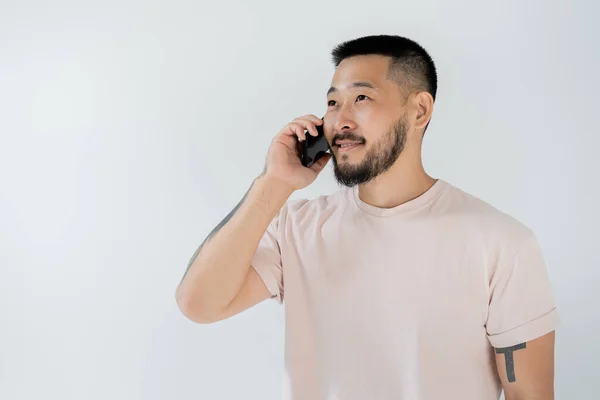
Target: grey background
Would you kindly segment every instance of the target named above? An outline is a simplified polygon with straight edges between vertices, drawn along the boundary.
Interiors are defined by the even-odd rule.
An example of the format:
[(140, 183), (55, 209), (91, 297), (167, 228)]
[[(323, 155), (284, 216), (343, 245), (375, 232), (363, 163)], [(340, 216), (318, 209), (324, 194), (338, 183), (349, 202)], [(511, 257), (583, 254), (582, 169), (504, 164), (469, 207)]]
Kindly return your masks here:
[[(593, 399), (599, 394), (600, 318), (597, 290), (600, 279), (598, 188), (598, 107), (600, 40), (598, 1), (444, 1), (294, 2), (264, 1), (197, 2), (180, 0), (80, 2), (0, 1), (0, 399), (278, 399), (283, 371), (283, 309), (270, 300), (219, 324), (204, 326), (191, 323), (178, 312), (173, 294), (191, 255), (208, 232), (235, 206), (261, 168), (271, 139), (289, 120), (307, 113), (322, 115), (326, 108), (325, 96), (333, 72), (329, 52), (338, 42), (367, 34), (388, 33), (409, 36), (428, 48), (437, 64), (440, 79), (439, 96), (423, 148), (426, 170), (480, 197), (535, 229), (544, 250), (563, 323), (557, 334), (556, 379), (557, 399)], [(308, 198), (338, 190), (329, 166), (313, 185), (293, 195)]]

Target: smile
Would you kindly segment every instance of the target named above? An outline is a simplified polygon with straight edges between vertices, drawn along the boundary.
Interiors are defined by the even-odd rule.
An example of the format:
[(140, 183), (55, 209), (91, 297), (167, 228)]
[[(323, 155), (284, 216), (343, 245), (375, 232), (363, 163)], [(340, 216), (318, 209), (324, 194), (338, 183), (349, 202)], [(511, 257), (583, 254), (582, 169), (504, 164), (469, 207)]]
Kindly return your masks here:
[(339, 152), (347, 152), (360, 146), (362, 146), (362, 143), (341, 143), (343, 144), (338, 144), (338, 148)]

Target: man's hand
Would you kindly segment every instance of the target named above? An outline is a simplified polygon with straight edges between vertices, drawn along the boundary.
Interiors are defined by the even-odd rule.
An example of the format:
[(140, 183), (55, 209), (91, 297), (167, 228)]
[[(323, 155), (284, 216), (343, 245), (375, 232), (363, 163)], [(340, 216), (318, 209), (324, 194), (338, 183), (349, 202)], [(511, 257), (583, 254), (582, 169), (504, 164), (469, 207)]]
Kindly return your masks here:
[(317, 136), (318, 132), (315, 126), (324, 124), (322, 120), (316, 116), (312, 115), (307, 115), (295, 119), (284, 127), (274, 138), (270, 147), (266, 158), (265, 167), (263, 174), (279, 181), (290, 187), (292, 191), (301, 189), (312, 183), (323, 169), (331, 157), (331, 155), (327, 153), (309, 168), (303, 166), (301, 162), (300, 153), (300, 142), (306, 140), (306, 136), (305, 129), (310, 135)]
[(506, 400), (554, 400), (554, 359), (555, 335), (554, 331), (536, 339), (510, 347), (495, 349), (497, 369), (502, 383)]

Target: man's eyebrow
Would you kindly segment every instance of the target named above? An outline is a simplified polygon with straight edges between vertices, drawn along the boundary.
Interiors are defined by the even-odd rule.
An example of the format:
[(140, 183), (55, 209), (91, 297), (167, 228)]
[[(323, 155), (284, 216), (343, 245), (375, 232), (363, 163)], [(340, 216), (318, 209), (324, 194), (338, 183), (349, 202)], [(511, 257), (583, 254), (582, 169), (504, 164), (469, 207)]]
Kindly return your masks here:
[[(353, 83), (348, 87), (352, 88), (361, 87), (368, 88), (376, 90), (378, 90), (379, 89), (372, 84), (372, 83), (365, 81), (358, 81)], [(328, 95), (339, 90), (338, 89), (332, 86), (327, 92), (327, 96)]]

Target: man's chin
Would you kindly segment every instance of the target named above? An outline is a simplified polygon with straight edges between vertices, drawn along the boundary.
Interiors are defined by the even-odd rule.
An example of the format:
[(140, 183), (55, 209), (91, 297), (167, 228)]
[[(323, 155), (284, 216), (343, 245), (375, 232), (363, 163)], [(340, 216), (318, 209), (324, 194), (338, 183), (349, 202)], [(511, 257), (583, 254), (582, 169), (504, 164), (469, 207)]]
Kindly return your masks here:
[(363, 183), (370, 178), (369, 173), (362, 168), (359, 167), (359, 164), (355, 165), (347, 165), (347, 162), (342, 165), (338, 165), (334, 167), (334, 176), (337, 182), (342, 185), (349, 187), (355, 186), (359, 184)]
[(344, 154), (340, 155), (339, 153), (335, 155), (335, 164), (340, 168), (348, 170), (353, 169), (357, 169), (363, 163), (364, 159), (364, 155), (356, 153), (357, 154)]

